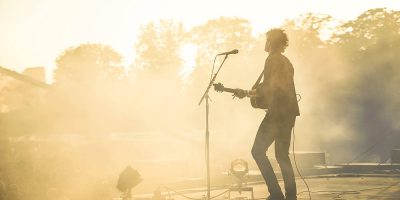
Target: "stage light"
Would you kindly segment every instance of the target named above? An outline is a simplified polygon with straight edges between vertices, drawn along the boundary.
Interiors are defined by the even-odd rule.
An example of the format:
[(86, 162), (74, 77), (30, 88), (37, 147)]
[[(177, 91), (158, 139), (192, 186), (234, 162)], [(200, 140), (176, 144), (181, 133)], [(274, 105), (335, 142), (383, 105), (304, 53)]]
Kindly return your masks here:
[(232, 185), (229, 189), (228, 195), (228, 199), (231, 199), (231, 192), (235, 191), (239, 192), (239, 196), (240, 195), (244, 192), (250, 192), (251, 194), (251, 199), (254, 199), (254, 194), (253, 189), (251, 186), (247, 186), (246, 184), (248, 176), (249, 169), (248, 168), (248, 164), (245, 160), (241, 159), (237, 159), (231, 162), (230, 174), (233, 174), (236, 178), (236, 184)]
[(119, 176), (118, 182), (117, 184), (117, 188), (122, 194), (122, 198), (123, 200), (127, 200), (131, 199), (131, 192), (132, 188), (139, 184), (142, 180), (141, 176), (140, 175), (137, 170), (133, 169), (131, 166), (127, 166), (121, 173)]
[(245, 160), (241, 159), (237, 159), (233, 161), (232, 160), (231, 165), (230, 172), (239, 179), (241, 180), (247, 175), (249, 170), (248, 169), (248, 164)]

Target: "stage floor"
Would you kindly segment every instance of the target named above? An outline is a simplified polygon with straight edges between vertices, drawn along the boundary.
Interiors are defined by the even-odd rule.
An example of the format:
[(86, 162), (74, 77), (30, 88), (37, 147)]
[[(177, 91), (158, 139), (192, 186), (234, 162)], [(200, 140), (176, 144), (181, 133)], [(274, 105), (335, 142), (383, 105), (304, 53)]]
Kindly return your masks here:
[[(310, 188), (312, 199), (317, 200), (333, 199), (338, 200), (398, 200), (400, 199), (400, 177), (396, 176), (350, 176), (345, 177), (332, 175), (324, 175), (326, 176), (311, 177), (307, 177), (306, 180)], [(181, 191), (186, 197), (180, 196), (170, 190), (170, 195), (166, 195), (166, 199), (182, 200), (190, 198), (197, 199), (202, 199), (206, 193), (204, 191), (196, 192)], [(260, 182), (248, 185), (248, 187), (252, 187), (254, 191), (254, 199), (265, 199), (268, 195), (268, 194), (265, 184)], [(296, 179), (298, 190), (298, 199), (305, 200), (309, 199), (309, 195), (306, 187), (301, 178)], [(212, 190), (211, 197), (214, 199), (228, 199), (228, 194), (227, 189)], [(238, 192), (231, 192), (230, 197), (232, 199), (251, 199), (251, 192), (243, 192), (240, 196)], [(283, 189), (283, 182), (280, 181), (281, 185)]]

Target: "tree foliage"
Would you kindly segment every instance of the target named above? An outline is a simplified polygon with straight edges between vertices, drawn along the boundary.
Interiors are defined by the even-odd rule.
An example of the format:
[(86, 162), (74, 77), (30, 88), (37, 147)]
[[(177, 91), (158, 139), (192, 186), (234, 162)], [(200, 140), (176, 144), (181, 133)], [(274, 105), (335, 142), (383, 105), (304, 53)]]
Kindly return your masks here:
[(135, 60), (134, 67), (146, 72), (148, 74), (171, 73), (177, 75), (182, 63), (179, 53), (183, 43), (185, 42), (185, 32), (181, 23), (176, 23), (170, 20), (160, 20), (158, 24), (151, 22), (144, 27), (142, 29), (138, 39), (138, 42), (135, 46), (137, 55)]
[(199, 52), (197, 62), (199, 65), (203, 65), (205, 60), (211, 60), (211, 58), (219, 52), (224, 51), (228, 51), (234, 49), (247, 50), (252, 45), (251, 26), (248, 20), (237, 18), (220, 17), (220, 18), (207, 21), (207, 23), (194, 27), (189, 33), (190, 37), (190, 41), (197, 45)]
[(68, 49), (56, 59), (56, 69), (54, 75), (55, 83), (60, 84), (77, 83), (81, 84), (98, 83), (99, 81), (103, 81), (112, 77), (115, 78), (122, 75), (122, 68), (121, 64), (122, 58), (118, 53), (114, 51), (111, 47), (99, 44), (83, 44), (77, 47), (72, 47)]
[[(216, 54), (234, 49), (238, 49), (243, 59), (237, 59), (237, 56), (233, 55), (229, 58), (231, 70), (225, 73), (235, 76), (235, 79), (240, 79), (244, 77), (236, 76), (239, 74), (234, 75), (240, 67), (248, 66), (250, 71), (254, 70), (249, 64), (254, 57), (254, 53), (258, 51), (253, 51), (256, 44), (255, 39), (252, 35), (252, 29), (249, 21), (245, 19), (239, 18), (220, 17), (220, 18), (207, 21), (206, 23), (192, 28), (192, 29), (189, 33), (191, 42), (196, 45), (198, 49), (196, 59), (196, 65), (194, 71), (190, 77), (192, 85), (192, 90), (197, 90), (205, 87), (209, 79), (212, 68), (212, 62)], [(216, 68), (222, 60), (223, 57), (218, 57)]]
[[(98, 44), (85, 44), (68, 49), (57, 58), (54, 89), (47, 97), (49, 108), (54, 108), (51, 112), (60, 113), (58, 121), (84, 121), (88, 124), (101, 124), (116, 129), (122, 126), (133, 129), (143, 128), (156, 129), (197, 126), (204, 116), (198, 113), (197, 103), (209, 80), (213, 58), (218, 53), (235, 49), (239, 49), (239, 54), (230, 56), (223, 71), (216, 80), (222, 82), (227, 86), (249, 89), (261, 71), (267, 54), (264, 52), (265, 34), (253, 36), (250, 22), (246, 19), (226, 17), (220, 17), (186, 30), (181, 23), (170, 20), (149, 23), (142, 28), (135, 47), (136, 57), (131, 66), (135, 76), (131, 78), (131, 82), (119, 81), (125, 76), (121, 62), (121, 56), (110, 47)], [(296, 88), (306, 100), (301, 101), (301, 108), (303, 112), (317, 117), (311, 119), (304, 119), (302, 123), (310, 127), (316, 126), (327, 130), (337, 118), (350, 127), (355, 136), (361, 132), (373, 135), (378, 130), (373, 128), (386, 126), (393, 130), (395, 126), (390, 118), (398, 119), (395, 113), (389, 111), (400, 108), (395, 86), (400, 82), (398, 54), (400, 55), (399, 12), (379, 8), (367, 11), (355, 19), (341, 24), (334, 29), (330, 29), (335, 20), (329, 15), (307, 13), (296, 18), (285, 22), (282, 26), (289, 35), (289, 47), (285, 53), (293, 63), (295, 70)], [(252, 126), (255, 118), (252, 114), (245, 114), (249, 107), (247, 103), (239, 104), (235, 101), (226, 101), (222, 95), (212, 97), (224, 102), (224, 108), (230, 111), (233, 121), (246, 118)], [(196, 49), (195, 55), (184, 55), (184, 45), (193, 45)], [(112, 119), (116, 119), (111, 123), (101, 123), (99, 116), (105, 113)], [(184, 82), (179, 75), (184, 67), (191, 68)], [(183, 59), (191, 56), (195, 66), (186, 66)], [(215, 116), (222, 119), (226, 116), (226, 112), (216, 112)], [(381, 117), (371, 122), (367, 121), (375, 114)], [(335, 116), (322, 123), (320, 119), (326, 116)], [(326, 31), (333, 31), (332, 37), (327, 39)], [(322, 141), (329, 140), (323, 136), (314, 136)], [(223, 57), (218, 57), (216, 65), (220, 64)], [(165, 120), (173, 116), (175, 120)], [(158, 122), (156, 128), (154, 121)]]

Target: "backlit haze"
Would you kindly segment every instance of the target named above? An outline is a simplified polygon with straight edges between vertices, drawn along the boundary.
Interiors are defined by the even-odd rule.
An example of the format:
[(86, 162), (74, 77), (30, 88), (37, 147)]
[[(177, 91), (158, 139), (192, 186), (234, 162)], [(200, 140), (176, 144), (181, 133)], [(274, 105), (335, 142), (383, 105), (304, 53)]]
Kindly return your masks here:
[(400, 3), (395, 0), (364, 0), (360, 1), (354, 0), (319, 1), (315, 0), (281, 0), (277, 1), (263, 0), (203, 0), (199, 1), (187, 0), (119, 0), (114, 1), (98, 0), (70, 0), (66, 1), (60, 0), (0, 0), (0, 65), (19, 71), (32, 66), (46, 66), (48, 75), (47, 80), (51, 82), (51, 71), (55, 66), (55, 58), (66, 48), (89, 42), (99, 43), (110, 45), (122, 55), (126, 64), (130, 65), (135, 55), (133, 47), (139, 32), (140, 27), (151, 21), (157, 21), (161, 19), (171, 19), (182, 22), (186, 28), (204, 23), (208, 20), (217, 18), (221, 16), (246, 18), (251, 22), (254, 34), (262, 33), (272, 27), (280, 26), (285, 19), (290, 19), (302, 14), (310, 12), (315, 13), (329, 14), (338, 20), (346, 20), (353, 19), (369, 8), (384, 7), (391, 9), (400, 9)]
[[(325, 152), (327, 164), (355, 162), (389, 163), (391, 149), (400, 148), (400, 95), (398, 87), (400, 82), (400, 4), (398, 0), (330, 0), (239, 0), (112, 0), (0, 0), (0, 111), (0, 190), (6, 188), (7, 195), (29, 200), (80, 199), (117, 199), (119, 193), (115, 186), (120, 172), (129, 165), (138, 170), (144, 181), (134, 189), (133, 194), (152, 193), (161, 183), (182, 188), (204, 186), (205, 168), (204, 161), (205, 105), (197, 105), (210, 78), (213, 58), (218, 53), (238, 49), (239, 53), (228, 57), (216, 81), (232, 88), (250, 89), (262, 70), (267, 55), (264, 51), (265, 32), (274, 27), (286, 29), (290, 44), (284, 53), (293, 64), (296, 92), (301, 95), (300, 114), (296, 121), (295, 151)], [(259, 124), (265, 115), (265, 110), (251, 108), (249, 99), (233, 99), (230, 93), (218, 93), (211, 89), (210, 94), (210, 143), (212, 180), (220, 180), (232, 160), (239, 158), (247, 160), (251, 170), (258, 170), (250, 152)], [(30, 75), (23, 70), (29, 67), (45, 67), (48, 86), (44, 89), (23, 78), (12, 78), (5, 68)], [(274, 150), (272, 146), (267, 153), (272, 159), (275, 167)], [(42, 72), (40, 68), (33, 68), (29, 72)], [(222, 63), (220, 56), (215, 64)]]

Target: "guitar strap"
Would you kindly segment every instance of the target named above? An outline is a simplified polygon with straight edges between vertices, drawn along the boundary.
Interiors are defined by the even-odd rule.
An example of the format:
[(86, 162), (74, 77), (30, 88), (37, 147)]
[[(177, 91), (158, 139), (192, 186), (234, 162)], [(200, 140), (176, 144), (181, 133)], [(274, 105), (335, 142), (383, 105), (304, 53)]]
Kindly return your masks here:
[(257, 88), (264, 74), (264, 68), (263, 70), (256, 81), (252, 88), (254, 89)]

